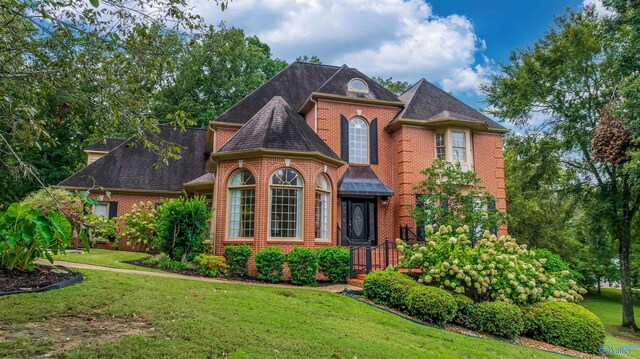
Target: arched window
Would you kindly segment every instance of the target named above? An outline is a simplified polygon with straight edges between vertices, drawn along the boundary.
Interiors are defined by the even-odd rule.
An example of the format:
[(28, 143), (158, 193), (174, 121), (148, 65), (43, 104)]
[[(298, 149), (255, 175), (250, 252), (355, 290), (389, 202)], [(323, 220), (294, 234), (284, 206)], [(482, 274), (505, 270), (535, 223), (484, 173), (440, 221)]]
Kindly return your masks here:
[(347, 87), (348, 87), (348, 91), (365, 93), (369, 92), (367, 84), (361, 79), (357, 78), (353, 78), (355, 79), (350, 80)]
[(254, 234), (255, 191), (255, 178), (248, 170), (240, 169), (235, 172), (230, 178), (228, 185), (229, 196), (228, 235), (229, 238), (253, 238)]
[(329, 222), (331, 206), (330, 194), (331, 190), (331, 186), (328, 179), (325, 174), (321, 174), (316, 178), (315, 213), (315, 239), (329, 239)]
[(294, 170), (287, 168), (277, 170), (271, 177), (270, 182), (270, 214), (269, 229), (270, 237), (277, 238), (301, 238), (302, 212), (303, 180), (299, 173)]
[(349, 162), (354, 163), (369, 164), (369, 158), (368, 154), (369, 144), (368, 134), (369, 134), (368, 126), (365, 120), (359, 117), (355, 117), (349, 121)]

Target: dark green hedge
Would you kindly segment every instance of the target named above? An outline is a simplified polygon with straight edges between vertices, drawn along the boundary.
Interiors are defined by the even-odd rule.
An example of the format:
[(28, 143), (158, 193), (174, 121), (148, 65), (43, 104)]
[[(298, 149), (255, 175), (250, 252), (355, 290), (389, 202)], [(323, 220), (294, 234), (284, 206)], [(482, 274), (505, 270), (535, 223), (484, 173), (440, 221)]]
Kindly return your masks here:
[(477, 304), (473, 312), (469, 318), (472, 329), (511, 339), (520, 334), (524, 331), (524, 323), (521, 311), (519, 307), (513, 304), (497, 301), (499, 302), (485, 302)]
[(524, 309), (526, 328), (525, 335), (554, 344), (589, 353), (597, 354), (605, 338), (605, 330), (603, 324), (597, 316), (586, 309), (576, 304), (563, 302), (546, 301), (538, 303)]
[(287, 256), (287, 260), (289, 267), (291, 278), (293, 284), (301, 285), (316, 286), (316, 273), (318, 269), (318, 257), (317, 253), (307, 248), (294, 247)]
[(389, 270), (371, 272), (365, 277), (363, 285), (363, 292), (366, 297), (375, 303), (398, 309), (404, 311), (407, 309), (407, 299), (410, 289), (417, 286), (423, 286), (404, 274)]
[(324, 274), (327, 279), (332, 282), (346, 282), (350, 273), (350, 256), (349, 249), (342, 247), (332, 246), (318, 249), (317, 253), (318, 255), (318, 262), (320, 271)]
[(407, 306), (409, 314), (421, 320), (431, 322), (438, 325), (442, 325), (453, 320), (457, 311), (457, 304), (452, 295), (448, 292), (440, 288), (422, 285), (413, 286), (409, 291), (407, 299)]
[(258, 279), (273, 283), (280, 282), (283, 278), (283, 269), (286, 257), (282, 250), (276, 247), (269, 247), (257, 252), (255, 256), (255, 260), (256, 270), (258, 274)]

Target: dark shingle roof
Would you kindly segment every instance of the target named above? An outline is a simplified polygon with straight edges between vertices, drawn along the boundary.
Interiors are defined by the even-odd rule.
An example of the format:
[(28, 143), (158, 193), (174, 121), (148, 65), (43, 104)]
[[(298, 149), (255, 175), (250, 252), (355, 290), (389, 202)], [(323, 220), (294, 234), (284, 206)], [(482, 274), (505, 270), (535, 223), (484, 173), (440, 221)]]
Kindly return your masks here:
[(440, 119), (451, 118), (457, 118), (469, 121), (484, 123), (491, 129), (495, 129), (504, 130), (505, 128), (498, 123), (437, 87), (424, 79), (422, 79), (398, 98), (406, 103), (405, 109), (396, 117), (392, 123), (401, 118), (418, 120), (433, 121)]
[(85, 150), (90, 151), (103, 151), (107, 152), (112, 150), (126, 141), (126, 139), (114, 138), (104, 138), (106, 139), (96, 141), (96, 142), (86, 148)]
[(251, 118), (275, 96), (280, 96), (293, 108), (297, 110), (303, 105), (309, 95), (325, 83), (339, 68), (335, 66), (321, 65), (297, 62), (294, 62), (253, 92), (244, 98), (228, 110), (218, 117), (215, 121), (219, 122), (236, 123), (241, 124), (245, 123)]
[[(345, 96), (399, 102), (398, 98), (392, 93), (356, 69), (350, 68), (344, 65), (315, 92)], [(354, 77), (362, 80), (367, 84), (369, 91), (365, 93), (359, 92), (348, 91), (348, 84)]]
[(356, 195), (379, 196), (391, 196), (395, 193), (383, 183), (382, 183), (369, 166), (349, 166), (338, 183), (338, 189), (341, 195)]
[(174, 130), (169, 126), (161, 125), (159, 133), (154, 135), (164, 140), (184, 147), (180, 153), (181, 158), (177, 160), (170, 160), (169, 165), (160, 165), (157, 171), (154, 167), (158, 162), (159, 156), (130, 139), (83, 169), (61, 182), (58, 186), (88, 188), (93, 186), (95, 179), (95, 185), (109, 189), (151, 190), (157, 191), (178, 192), (183, 191), (183, 184), (195, 179), (207, 173), (206, 166), (208, 158), (203, 152), (207, 132), (203, 129), (188, 129), (184, 132)]
[(318, 152), (333, 159), (340, 160), (337, 156), (323, 140), (308, 126), (303, 117), (299, 114), (280, 96), (275, 96), (246, 123), (227, 143), (222, 146), (218, 152), (228, 152), (243, 151), (255, 149), (270, 149), (309, 152)]

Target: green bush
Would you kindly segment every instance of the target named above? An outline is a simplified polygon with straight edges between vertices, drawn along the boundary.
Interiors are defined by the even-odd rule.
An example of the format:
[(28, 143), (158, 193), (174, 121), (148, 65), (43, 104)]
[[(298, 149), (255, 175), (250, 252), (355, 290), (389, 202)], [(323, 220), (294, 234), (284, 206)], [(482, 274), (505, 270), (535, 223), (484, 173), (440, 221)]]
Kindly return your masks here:
[(62, 252), (70, 244), (71, 230), (71, 223), (59, 212), (51, 210), (46, 214), (27, 205), (12, 203), (5, 212), (0, 212), (0, 268), (11, 270), (32, 271), (35, 267), (34, 262), (36, 258), (46, 258), (53, 264), (51, 254)]
[(164, 255), (158, 258), (157, 263), (158, 268), (166, 270), (175, 271), (184, 271), (194, 269), (192, 264), (188, 262), (180, 261), (171, 259), (169, 256)]
[(286, 257), (282, 250), (276, 247), (269, 247), (257, 252), (255, 256), (255, 260), (256, 270), (258, 274), (258, 278), (261, 280), (273, 283), (280, 282), (283, 278), (283, 269)]
[(407, 298), (407, 309), (409, 314), (421, 320), (431, 322), (438, 325), (442, 325), (453, 320), (457, 311), (457, 304), (451, 293), (439, 288), (423, 285), (420, 285), (410, 288)]
[(363, 285), (363, 295), (375, 303), (398, 309), (403, 311), (407, 309), (407, 297), (411, 288), (422, 285), (409, 277), (401, 273), (389, 270), (375, 271), (370, 273), (365, 277)]
[(154, 245), (174, 260), (186, 261), (203, 252), (204, 248), (203, 242), (208, 238), (208, 221), (210, 217), (210, 211), (206, 205), (203, 197), (197, 197), (193, 198), (182, 198), (166, 201), (158, 208), (155, 218), (155, 241)]
[(454, 318), (454, 322), (464, 327), (471, 328), (470, 318), (473, 314), (475, 310), (476, 306), (475, 302), (470, 298), (462, 294), (454, 293), (453, 297), (457, 305), (457, 309), (456, 314)]
[(317, 251), (319, 268), (328, 280), (332, 282), (346, 282), (350, 273), (350, 253), (348, 249), (344, 247), (330, 246), (332, 247), (325, 247), (321, 248)]
[(316, 275), (318, 268), (318, 254), (311, 250), (312, 249), (295, 247), (287, 254), (287, 260), (293, 285), (294, 284), (301, 285), (315, 286), (317, 284), (316, 279)]
[(84, 222), (88, 229), (89, 235), (89, 239), (94, 247), (98, 241), (117, 243), (118, 238), (119, 238), (117, 218), (109, 218), (102, 216), (96, 216), (91, 213), (84, 216)]
[(572, 303), (547, 301), (524, 308), (526, 328), (525, 335), (550, 343), (589, 353), (597, 354), (601, 345), (604, 344), (605, 334), (604, 326), (597, 316), (581, 306)]
[(227, 269), (227, 274), (231, 276), (244, 276), (248, 275), (248, 261), (251, 255), (251, 247), (245, 243), (241, 245), (233, 246), (226, 246), (223, 255), (226, 261)]
[(498, 301), (496, 302), (485, 302), (477, 304), (469, 319), (472, 329), (496, 335), (502, 337), (510, 339), (520, 334), (524, 331), (524, 323), (521, 310), (516, 305), (505, 302)]
[(129, 213), (124, 214), (122, 217), (123, 226), (122, 237), (126, 238), (127, 245), (130, 245), (132, 241), (139, 245), (139, 250), (147, 251), (154, 244), (153, 239), (155, 236), (155, 217), (157, 212), (153, 203), (149, 201), (147, 203), (143, 202), (133, 205)]
[(197, 270), (202, 274), (209, 277), (217, 277), (224, 273), (226, 268), (226, 261), (224, 257), (220, 256), (216, 256), (210, 255), (204, 253), (199, 255), (194, 258), (194, 263)]
[(548, 272), (560, 272), (564, 270), (569, 270), (569, 265), (563, 261), (561, 257), (547, 249), (539, 248), (534, 249), (536, 256), (536, 258), (542, 263), (542, 267)]

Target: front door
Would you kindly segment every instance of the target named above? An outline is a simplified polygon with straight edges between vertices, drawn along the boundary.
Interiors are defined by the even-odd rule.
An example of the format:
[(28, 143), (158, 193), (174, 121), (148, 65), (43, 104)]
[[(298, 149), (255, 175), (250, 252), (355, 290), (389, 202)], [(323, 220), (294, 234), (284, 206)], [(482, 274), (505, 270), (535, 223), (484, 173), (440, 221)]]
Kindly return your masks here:
[(342, 214), (342, 226), (344, 234), (352, 241), (350, 242), (362, 243), (371, 240), (372, 245), (376, 245), (376, 238), (375, 234), (376, 230), (375, 210), (375, 200), (369, 199), (344, 199), (342, 202), (343, 209)]

